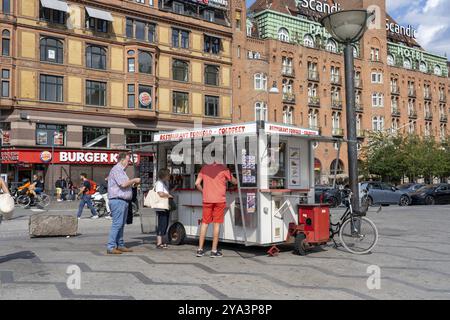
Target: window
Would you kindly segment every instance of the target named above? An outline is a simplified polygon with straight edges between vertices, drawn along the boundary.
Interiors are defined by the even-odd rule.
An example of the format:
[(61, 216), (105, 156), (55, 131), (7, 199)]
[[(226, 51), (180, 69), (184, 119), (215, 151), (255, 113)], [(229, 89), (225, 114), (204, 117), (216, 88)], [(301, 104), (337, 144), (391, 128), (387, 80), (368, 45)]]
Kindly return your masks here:
[(407, 69), (411, 69), (412, 67), (412, 63), (410, 59), (409, 58), (405, 58), (403, 63), (403, 67)]
[(40, 19), (50, 23), (59, 24), (65, 24), (66, 20), (66, 12), (48, 8), (44, 7), (40, 4)]
[(63, 101), (63, 77), (47, 75), (40, 75), (40, 100), (46, 101), (61, 102)]
[(283, 109), (283, 123), (286, 124), (290, 124), (290, 125), (294, 124), (294, 108), (292, 107), (285, 106)]
[(152, 141), (152, 135), (153, 135), (152, 131), (144, 130), (137, 130), (125, 129), (125, 143), (128, 144), (146, 143)]
[(278, 39), (283, 42), (289, 42), (290, 40), (289, 31), (285, 28), (280, 28), (278, 32)]
[[(337, 45), (335, 41), (330, 39), (330, 41), (329, 39), (326, 46), (326, 50), (330, 52), (335, 53), (337, 52)], [(356, 49), (354, 48), (353, 48), (354, 50)]]
[(107, 33), (108, 31), (108, 21), (106, 20), (90, 17), (88, 13), (86, 11), (86, 28), (92, 31)]
[(215, 20), (215, 12), (211, 10), (204, 10), (203, 13), (203, 17), (206, 21), (210, 22), (214, 22)]
[(376, 83), (380, 84), (383, 83), (383, 74), (378, 72), (372, 72), (371, 75), (371, 79), (372, 83)]
[(156, 42), (156, 25), (152, 23), (149, 23), (129, 18), (126, 18), (126, 36), (129, 38), (133, 38), (141, 41)]
[(150, 86), (143, 85), (139, 85), (139, 108), (144, 109), (152, 109), (152, 87)]
[(240, 31), (241, 29), (241, 11), (236, 11), (235, 14), (235, 18), (236, 26), (235, 24), (236, 29)]
[(106, 69), (106, 49), (100, 46), (88, 45), (86, 48), (86, 67), (88, 68), (104, 70)]
[(205, 116), (219, 117), (219, 97), (213, 96), (205, 96)]
[(376, 116), (372, 118), (372, 130), (377, 132), (384, 131), (384, 117), (380, 116)]
[(189, 111), (189, 94), (184, 92), (175, 92), (177, 91), (173, 92), (173, 111), (174, 113), (178, 113), (187, 114)]
[(110, 129), (108, 128), (92, 127), (83, 127), (82, 140), (83, 138), (83, 147), (90, 148), (96, 147), (99, 148), (108, 148), (109, 146), (109, 133)]
[(434, 68), (434, 74), (438, 76), (442, 76), (442, 70), (440, 66), (438, 65), (437, 64)]
[(9, 14), (11, 11), (11, 7), (10, 0), (3, 0), (2, 5), (2, 12), (5, 14)]
[(344, 165), (342, 161), (340, 160), (334, 159), (336, 160), (333, 160), (330, 166), (330, 173), (333, 175), (340, 175), (344, 173)]
[(218, 86), (219, 84), (219, 68), (218, 66), (210, 65), (206, 65), (205, 68), (205, 84), (208, 85)]
[(135, 38), (139, 40), (146, 40), (145, 37), (146, 36), (145, 29), (145, 23), (140, 21), (135, 21)]
[(1, 78), (1, 97), (9, 97), (10, 95), (10, 70), (8, 69), (2, 69)]
[(219, 54), (221, 50), (221, 39), (219, 38), (207, 35), (205, 35), (204, 38), (204, 52), (209, 53), (215, 54)]
[(126, 21), (126, 34), (127, 38), (134, 38), (134, 20), (129, 18), (127, 18)]
[(305, 35), (303, 42), (304, 46), (314, 48), (315, 46), (314, 40), (312, 36), (310, 35)]
[(128, 84), (127, 89), (127, 107), (131, 109), (135, 108), (135, 85), (133, 84)]
[(172, 29), (172, 46), (176, 48), (185, 48), (185, 49), (189, 48), (189, 32), (185, 30), (176, 29)]
[(173, 12), (179, 14), (184, 14), (184, 4), (183, 4), (179, 2), (173, 2)]
[(10, 54), (10, 31), (5, 29), (5, 30), (2, 31), (2, 55), (5, 56), (9, 56)]
[(40, 60), (50, 62), (62, 64), (63, 62), (63, 43), (61, 40), (53, 38), (43, 37), (40, 41)]
[(65, 146), (66, 140), (67, 129), (65, 125), (52, 124), (48, 124), (36, 123), (36, 145), (45, 146)]
[(130, 73), (134, 73), (135, 71), (135, 58), (128, 58), (128, 72)]
[(357, 47), (355, 46), (353, 46), (353, 54), (354, 58), (359, 58), (359, 51)]
[(87, 80), (86, 83), (86, 104), (88, 105), (101, 106), (105, 106), (106, 104), (106, 83), (102, 82)]
[(147, 33), (148, 37), (147, 38), (148, 41), (153, 43), (154, 42), (156, 41), (156, 25), (152, 24), (148, 24), (147, 27), (148, 32)]
[(247, 20), (247, 24), (246, 29), (247, 36), (251, 37), (252, 36), (253, 24), (251, 21)]
[(174, 59), (173, 62), (172, 66), (173, 80), (187, 82), (189, 81), (189, 65), (187, 62), (180, 60)]
[(376, 62), (380, 61), (380, 58), (379, 49), (375, 48), (371, 48), (371, 61), (375, 61)]
[(391, 66), (394, 66), (395, 64), (395, 58), (392, 54), (388, 54), (387, 59), (387, 64)]
[(384, 101), (383, 102), (384, 98), (382, 93), (380, 93), (377, 92), (372, 94), (372, 107), (383, 107)]
[(255, 90), (267, 90), (267, 77), (266, 75), (261, 73), (258, 73), (254, 75), (254, 86)]
[(267, 105), (263, 102), (256, 102), (255, 105), (255, 120), (258, 121), (267, 121), (268, 116), (267, 111)]
[(419, 66), (419, 70), (424, 73), (426, 73), (428, 71), (427, 64), (423, 61), (421, 62), (420, 62)]
[(139, 71), (141, 73), (152, 74), (152, 55), (149, 53), (145, 51), (139, 51), (138, 55)]

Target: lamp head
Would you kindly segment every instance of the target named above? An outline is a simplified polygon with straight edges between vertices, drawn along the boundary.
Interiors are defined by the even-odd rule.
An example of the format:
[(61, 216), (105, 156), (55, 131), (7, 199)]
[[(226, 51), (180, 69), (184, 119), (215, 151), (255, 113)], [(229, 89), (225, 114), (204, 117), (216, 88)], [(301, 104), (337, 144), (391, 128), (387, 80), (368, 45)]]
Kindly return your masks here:
[(279, 92), (279, 90), (277, 86), (277, 82), (275, 81), (274, 80), (272, 87), (269, 91), (270, 94), (278, 94)]
[(322, 18), (320, 22), (332, 36), (336, 40), (341, 43), (346, 44), (354, 43), (361, 39), (367, 28), (367, 19), (374, 13), (370, 13), (365, 10), (346, 10), (342, 11), (338, 11), (330, 14)]

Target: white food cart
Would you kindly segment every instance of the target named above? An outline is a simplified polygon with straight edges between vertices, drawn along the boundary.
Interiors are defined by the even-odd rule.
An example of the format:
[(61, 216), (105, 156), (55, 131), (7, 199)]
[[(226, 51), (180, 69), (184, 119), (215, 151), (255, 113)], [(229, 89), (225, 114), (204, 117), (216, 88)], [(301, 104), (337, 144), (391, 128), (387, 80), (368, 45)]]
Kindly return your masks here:
[[(174, 192), (177, 208), (171, 215), (169, 237), (172, 243), (180, 245), (186, 237), (195, 238), (199, 236), (202, 213), (202, 194), (195, 189), (195, 180), (202, 166), (202, 154), (211, 154), (210, 150), (215, 149), (215, 156), (223, 159), (239, 182), (237, 188), (230, 185), (227, 194), (227, 204), (224, 223), (220, 233), (220, 241), (249, 245), (270, 246), (285, 242), (288, 237), (289, 223), (298, 223), (297, 205), (303, 203), (314, 203), (314, 155), (313, 142), (320, 137), (317, 131), (290, 126), (257, 121), (250, 123), (188, 129), (156, 134), (153, 142), (139, 148), (138, 152), (145, 152), (146, 147), (156, 152), (155, 163), (155, 174), (161, 168), (168, 168), (172, 174), (171, 182), (180, 187)], [(212, 237), (212, 228), (208, 229), (207, 239)]]

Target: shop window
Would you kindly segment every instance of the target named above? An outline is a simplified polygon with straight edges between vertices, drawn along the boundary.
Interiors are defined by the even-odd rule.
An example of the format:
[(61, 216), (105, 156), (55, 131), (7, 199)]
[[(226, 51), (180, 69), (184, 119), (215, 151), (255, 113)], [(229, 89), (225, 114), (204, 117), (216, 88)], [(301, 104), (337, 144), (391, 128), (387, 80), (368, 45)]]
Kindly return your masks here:
[(222, 42), (220, 38), (212, 36), (206, 35), (204, 37), (204, 52), (207, 53), (215, 54), (219, 54), (221, 50)]
[(150, 86), (143, 85), (139, 85), (139, 108), (144, 109), (152, 109), (152, 87)]
[(8, 69), (2, 69), (1, 78), (1, 97), (6, 98), (10, 96), (10, 70)]
[(215, 96), (205, 96), (205, 116), (219, 117), (219, 97)]
[(47, 37), (43, 37), (40, 41), (40, 61), (44, 61), (49, 62), (61, 64), (63, 63), (63, 57), (64, 53), (63, 48), (63, 42), (58, 39)]
[(58, 10), (44, 7), (40, 4), (40, 19), (47, 22), (51, 23), (64, 25), (66, 23), (67, 13), (63, 11)]
[(59, 102), (63, 102), (63, 77), (58, 76), (46, 75), (40, 75), (40, 100), (46, 101)]
[(187, 62), (180, 60), (174, 59), (173, 62), (172, 66), (173, 80), (179, 81), (188, 82), (189, 74), (189, 65)]
[(183, 48), (188, 49), (189, 47), (189, 31), (174, 28), (173, 30), (172, 28), (172, 46), (175, 48)]
[(128, 84), (127, 89), (127, 107), (131, 109), (135, 108), (135, 85), (133, 84)]
[(142, 73), (148, 74), (152, 74), (152, 55), (149, 53), (145, 51), (139, 51), (138, 58), (139, 68), (139, 72)]
[(176, 113), (187, 114), (189, 111), (189, 94), (184, 92), (173, 92), (173, 112)]
[(10, 31), (5, 29), (5, 30), (2, 31), (2, 55), (5, 56), (10, 56)]
[(139, 130), (125, 129), (125, 139), (126, 144), (131, 144), (144, 143), (151, 142), (153, 133), (152, 131), (144, 130)]
[(3, 0), (2, 3), (2, 12), (5, 14), (10, 14), (11, 12), (11, 0)]
[(86, 67), (88, 68), (104, 70), (106, 69), (106, 49), (103, 47), (91, 45), (86, 46)]
[(100, 148), (108, 148), (109, 146), (109, 133), (110, 129), (108, 128), (92, 127), (83, 127), (83, 137), (82, 135), (83, 143), (83, 147), (88, 148), (93, 148), (95, 147)]
[(66, 142), (66, 136), (67, 130), (65, 125), (51, 124), (46, 124), (36, 123), (36, 145), (43, 146), (65, 146)]
[(219, 84), (219, 66), (207, 65), (205, 67), (205, 84), (207, 85), (218, 86)]
[(86, 105), (101, 106), (105, 106), (106, 104), (106, 83), (102, 82), (87, 80), (86, 83)]

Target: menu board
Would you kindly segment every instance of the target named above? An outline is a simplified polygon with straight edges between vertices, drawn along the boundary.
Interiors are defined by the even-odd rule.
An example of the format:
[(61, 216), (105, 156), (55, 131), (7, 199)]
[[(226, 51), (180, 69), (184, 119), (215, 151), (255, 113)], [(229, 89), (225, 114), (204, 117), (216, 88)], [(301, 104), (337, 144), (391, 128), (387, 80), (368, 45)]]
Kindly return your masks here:
[(301, 185), (300, 168), (301, 159), (300, 154), (300, 148), (291, 148), (293, 147), (289, 148), (289, 184), (292, 186), (299, 186)]

